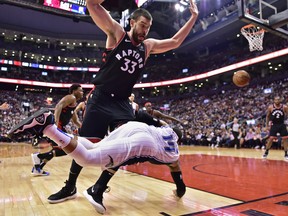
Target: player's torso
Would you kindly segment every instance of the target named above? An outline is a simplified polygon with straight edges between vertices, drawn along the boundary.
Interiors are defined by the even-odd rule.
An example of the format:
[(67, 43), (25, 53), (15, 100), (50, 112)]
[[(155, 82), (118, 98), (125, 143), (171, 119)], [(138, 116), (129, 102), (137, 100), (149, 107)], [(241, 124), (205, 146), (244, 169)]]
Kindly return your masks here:
[(284, 112), (283, 105), (281, 105), (277, 107), (273, 104), (273, 105), (271, 113), (270, 120), (271, 120), (273, 124), (280, 124), (284, 123), (285, 114)]
[(96, 78), (91, 82), (94, 84), (100, 89), (107, 93), (112, 94), (119, 97), (128, 98), (144, 67), (145, 61), (145, 47), (143, 43), (138, 46), (134, 46), (131, 42), (129, 37), (126, 32), (123, 38), (116, 47), (112, 50), (108, 50), (103, 54), (102, 65), (100, 70)]
[(60, 120), (61, 126), (63, 126), (67, 125), (70, 121), (74, 113), (74, 111), (77, 105), (77, 103), (75, 103), (75, 104), (67, 106), (68, 107), (63, 108), (61, 112), (59, 122)]

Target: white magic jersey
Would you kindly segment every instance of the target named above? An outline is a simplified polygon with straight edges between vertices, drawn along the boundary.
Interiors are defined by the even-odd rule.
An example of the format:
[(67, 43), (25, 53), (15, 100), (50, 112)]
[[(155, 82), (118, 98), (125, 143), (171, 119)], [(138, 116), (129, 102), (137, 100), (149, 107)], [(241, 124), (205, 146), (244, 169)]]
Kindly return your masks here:
[(157, 128), (140, 122), (128, 122), (115, 130), (107, 137), (102, 140), (99, 143), (95, 144), (93, 149), (87, 151), (82, 165), (102, 165), (102, 167), (111, 168), (124, 165), (147, 161), (159, 164), (169, 164), (179, 160), (179, 154), (177, 141), (178, 137), (171, 127), (161, 127)]

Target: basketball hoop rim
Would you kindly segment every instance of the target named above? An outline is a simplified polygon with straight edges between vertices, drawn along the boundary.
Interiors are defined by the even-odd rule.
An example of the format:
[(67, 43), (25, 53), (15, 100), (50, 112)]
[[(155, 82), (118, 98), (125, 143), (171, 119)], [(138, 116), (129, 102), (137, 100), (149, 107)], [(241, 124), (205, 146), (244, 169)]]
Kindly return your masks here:
[[(253, 28), (251, 27), (256, 28), (258, 27), (253, 24), (249, 24), (244, 26), (241, 28), (241, 32), (243, 30), (249, 29), (247, 28)], [(265, 30), (259, 27), (260, 29), (256, 32), (250, 32), (250, 34), (260, 34), (265, 33)]]

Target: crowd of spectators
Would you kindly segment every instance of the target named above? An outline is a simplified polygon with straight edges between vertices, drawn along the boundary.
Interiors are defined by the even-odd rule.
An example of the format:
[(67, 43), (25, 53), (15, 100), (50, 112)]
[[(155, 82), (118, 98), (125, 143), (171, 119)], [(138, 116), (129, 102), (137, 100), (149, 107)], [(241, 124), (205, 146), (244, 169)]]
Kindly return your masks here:
[[(185, 122), (180, 126), (185, 133), (182, 143), (186, 145), (205, 145), (231, 147), (233, 137), (231, 133), (231, 123), (236, 117), (241, 124), (242, 136), (242, 140), (239, 146), (243, 147), (256, 148), (265, 146), (263, 140), (267, 131), (264, 123), (266, 110), (269, 104), (273, 103), (273, 96), (277, 94), (283, 97), (285, 104), (288, 97), (288, 78), (281, 73), (278, 73), (283, 76), (272, 75), (278, 79), (274, 80), (267, 76), (264, 81), (255, 83), (243, 88), (229, 87), (231, 88), (221, 88), (217, 91), (213, 90), (213, 95), (209, 91), (196, 95), (192, 94), (168, 96), (151, 98), (153, 108), (161, 110), (165, 113)], [(21, 92), (15, 91), (14, 92), (0, 91), (2, 98), (0, 102), (8, 102), (10, 105), (10, 109), (5, 111), (0, 111), (0, 121), (1, 141), (10, 141), (4, 136), (10, 128), (18, 122), (37, 110), (43, 107), (49, 107), (53, 108), (63, 95), (52, 95), (50, 94)], [(145, 102), (139, 99), (138, 102), (141, 108)], [(25, 141), (25, 136), (23, 140), (17, 141)]]
[[(270, 34), (265, 37), (263, 47), (264, 47), (263, 51), (257, 52), (249, 52), (248, 40), (239, 40), (239, 38), (236, 38), (228, 44), (220, 44), (212, 49), (207, 50), (206, 55), (201, 55), (196, 52), (192, 52), (188, 54), (184, 55), (164, 56), (162, 57), (158, 56), (157, 59), (155, 57), (148, 60), (148, 64), (145, 71), (148, 75), (147, 78), (143, 78), (139, 81), (144, 82), (150, 82), (174, 79), (186, 77), (213, 70), (229, 65), (266, 54), (288, 47), (288, 40), (286, 40)], [(188, 72), (184, 73), (183, 74), (182, 69), (188, 69)], [(224, 49), (224, 47), (229, 47), (228, 49)]]
[[(186, 132), (182, 143), (189, 145), (203, 145), (231, 147), (233, 137), (231, 131), (231, 126), (234, 119), (238, 119), (241, 125), (240, 129), (242, 130), (240, 142), (238, 147), (261, 148), (265, 148), (264, 141), (268, 132), (265, 123), (266, 111), (269, 104), (273, 103), (273, 96), (279, 95), (283, 98), (283, 102), (287, 104), (288, 92), (288, 78), (285, 76), (279, 76), (277, 80), (273, 80), (271, 76), (257, 82), (249, 86), (242, 88), (232, 88), (224, 90), (220, 88), (219, 91), (204, 92), (198, 95), (187, 94), (178, 99), (177, 97), (163, 98), (158, 97), (152, 102), (154, 107), (185, 122), (181, 127)], [(278, 77), (274, 75), (272, 77)], [(277, 146), (279, 147), (279, 142)]]

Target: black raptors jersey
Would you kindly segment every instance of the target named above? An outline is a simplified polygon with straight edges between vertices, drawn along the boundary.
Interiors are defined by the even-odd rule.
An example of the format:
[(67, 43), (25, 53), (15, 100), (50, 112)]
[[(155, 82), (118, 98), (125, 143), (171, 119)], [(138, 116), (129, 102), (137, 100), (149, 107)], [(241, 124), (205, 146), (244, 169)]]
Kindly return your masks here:
[(70, 121), (73, 115), (75, 109), (77, 105), (77, 104), (74, 106), (68, 106), (62, 109), (60, 116), (59, 123), (58, 127), (61, 129), (63, 129), (59, 127), (63, 127), (67, 125)]
[(283, 124), (284, 122), (284, 113), (283, 106), (282, 104), (279, 108), (275, 107), (274, 103), (273, 105), (273, 109), (271, 113), (270, 120), (271, 120), (273, 124)]
[(127, 33), (125, 33), (123, 38), (122, 38), (117, 46), (112, 50), (106, 50), (103, 54), (103, 58), (101, 67), (99, 72), (96, 77), (91, 82), (96, 85), (98, 89), (113, 96), (120, 98), (128, 98), (131, 94), (133, 87), (137, 81), (144, 67), (145, 61), (145, 45), (142, 43), (137, 46), (133, 45)]

